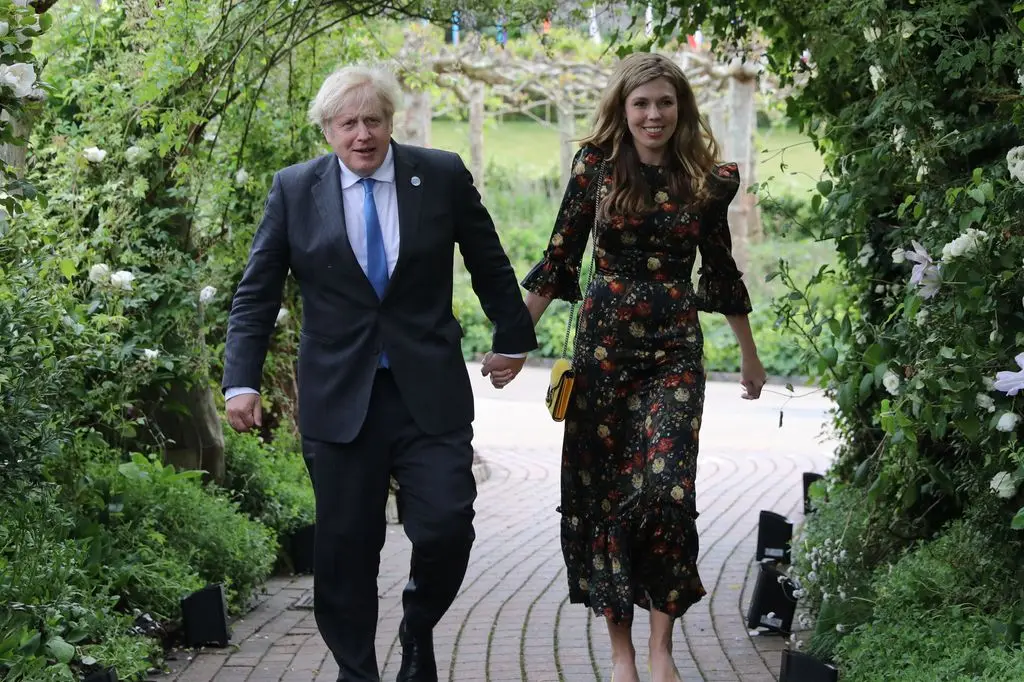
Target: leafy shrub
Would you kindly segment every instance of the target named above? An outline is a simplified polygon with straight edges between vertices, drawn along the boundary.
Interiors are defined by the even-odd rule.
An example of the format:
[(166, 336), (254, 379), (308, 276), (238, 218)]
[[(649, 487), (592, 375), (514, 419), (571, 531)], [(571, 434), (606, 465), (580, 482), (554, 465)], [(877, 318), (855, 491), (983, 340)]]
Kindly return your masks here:
[(200, 481), (202, 473), (197, 471), (178, 471), (153, 459), (134, 453), (130, 461), (113, 468), (108, 464), (98, 466), (92, 477), (110, 481), (112, 497), (123, 505), (114, 526), (130, 525), (134, 537), (147, 540), (154, 556), (161, 557), (164, 542), (206, 583), (223, 583), (230, 604), (236, 612), (245, 607), (251, 595), (269, 575), (277, 548), (273, 533), (264, 526), (240, 513), (236, 502), (231, 501), (226, 494), (211, 487), (204, 487)]
[(226, 451), (226, 474), (222, 484), (237, 502), (240, 510), (277, 533), (279, 541), (288, 533), (315, 521), (315, 501), (313, 491), (297, 437), (290, 426), (282, 426), (274, 432), (273, 440), (269, 444), (254, 434), (239, 434), (230, 429), (225, 429)]
[(0, 529), (0, 602), (6, 606), (0, 613), (0, 676), (9, 682), (77, 679), (72, 672), (95, 664), (114, 665), (125, 680), (146, 671), (159, 655), (159, 646), (149, 638), (131, 635), (132, 618), (113, 609), (119, 598), (104, 581), (96, 581), (95, 576), (104, 567), (98, 562), (91, 541), (74, 539), (74, 518), (61, 504), (56, 486), (36, 484), (30, 487), (17, 484), (0, 491), (0, 503), (6, 511)]
[(1019, 570), (1003, 542), (993, 542), (987, 529), (958, 520), (936, 540), (916, 546), (890, 566), (878, 569), (872, 587), (873, 607), (870, 619), (841, 639), (836, 653), (846, 679), (852, 682), (987, 680), (992, 682), (1024, 678), (1024, 656), (1020, 648), (1024, 609), (1019, 588)]

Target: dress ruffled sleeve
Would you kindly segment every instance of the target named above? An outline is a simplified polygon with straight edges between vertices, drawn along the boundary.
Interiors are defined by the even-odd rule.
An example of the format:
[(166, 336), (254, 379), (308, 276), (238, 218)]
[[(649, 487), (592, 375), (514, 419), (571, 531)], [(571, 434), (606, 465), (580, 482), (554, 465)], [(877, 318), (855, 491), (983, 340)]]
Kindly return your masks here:
[(732, 254), (731, 236), (728, 220), (728, 208), (739, 187), (739, 170), (734, 162), (717, 167), (712, 181), (715, 185), (716, 193), (705, 213), (699, 245), (702, 261), (697, 293), (699, 311), (715, 312), (727, 315), (740, 315), (749, 313), (752, 309), (748, 292)]
[(586, 145), (578, 151), (573, 160), (570, 180), (566, 188), (550, 239), (542, 258), (523, 279), (522, 286), (527, 290), (545, 298), (575, 302), (581, 299), (580, 270), (588, 239), (594, 220), (596, 184), (603, 157), (602, 151)]

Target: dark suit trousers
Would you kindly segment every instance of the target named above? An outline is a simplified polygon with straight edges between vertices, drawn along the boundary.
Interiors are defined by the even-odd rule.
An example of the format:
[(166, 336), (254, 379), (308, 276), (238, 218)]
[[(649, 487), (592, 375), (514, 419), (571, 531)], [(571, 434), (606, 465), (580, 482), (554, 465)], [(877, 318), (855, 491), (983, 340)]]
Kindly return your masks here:
[(314, 579), (314, 611), (319, 630), (338, 663), (343, 681), (378, 682), (379, 674), (374, 642), (378, 615), (378, 584), (379, 559), (386, 532), (385, 510), (391, 474), (398, 480), (403, 527), (413, 546), (409, 581), (403, 592), (404, 615), (409, 631), (428, 631), (436, 625), (452, 603), (463, 580), (475, 534), (472, 526), (476, 488), (472, 472), (471, 425), (443, 435), (426, 435), (415, 424), (389, 371), (377, 370), (367, 416), (361, 431), (351, 443), (341, 444), (304, 439), (305, 454), (315, 488), (316, 520)]

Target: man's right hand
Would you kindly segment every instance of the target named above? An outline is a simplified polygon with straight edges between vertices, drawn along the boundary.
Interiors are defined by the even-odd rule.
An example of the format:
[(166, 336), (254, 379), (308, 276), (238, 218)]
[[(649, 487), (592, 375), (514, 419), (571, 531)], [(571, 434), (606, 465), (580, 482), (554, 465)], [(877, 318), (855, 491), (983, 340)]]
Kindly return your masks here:
[(261, 402), (259, 394), (253, 393), (247, 393), (232, 397), (226, 403), (226, 411), (229, 424), (236, 432), (243, 433), (251, 430), (254, 426), (258, 427), (262, 426)]

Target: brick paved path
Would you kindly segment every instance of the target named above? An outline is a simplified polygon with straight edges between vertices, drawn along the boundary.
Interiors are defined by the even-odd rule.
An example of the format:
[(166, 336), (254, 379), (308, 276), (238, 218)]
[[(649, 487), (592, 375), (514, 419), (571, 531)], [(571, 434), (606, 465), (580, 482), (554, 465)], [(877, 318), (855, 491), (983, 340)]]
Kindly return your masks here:
[[(546, 370), (528, 368), (515, 383), (499, 393), (490, 388), (471, 367), (477, 398), (476, 447), (489, 468), (489, 477), (480, 484), (476, 518), (477, 539), (461, 594), (434, 633), (440, 679), (452, 682), (588, 682), (609, 679), (609, 648), (603, 623), (581, 606), (568, 603), (558, 536), (558, 467), (561, 427), (550, 421), (539, 401), (547, 376)], [(748, 635), (744, 617), (755, 577), (753, 560), (759, 510), (769, 509), (800, 520), (801, 471), (824, 471), (833, 444), (818, 438), (829, 405), (818, 394), (791, 401), (785, 409), (784, 428), (779, 428), (779, 409), (785, 398), (767, 393), (757, 403), (740, 400), (737, 385), (711, 382), (708, 389), (697, 485), (701, 539), (700, 571), (709, 595), (687, 612), (676, 635), (676, 656), (684, 681), (770, 682), (777, 678), (782, 638)], [(209, 649), (171, 662), (172, 673), (153, 678), (162, 682), (304, 682), (336, 680), (337, 668), (317, 632), (311, 610), (292, 608), (311, 586), (311, 577), (273, 579), (261, 604), (233, 627), (233, 647), (226, 650)], [(409, 544), (399, 526), (389, 526), (379, 581), (381, 605), (376, 649), (384, 680), (394, 680), (402, 654), (395, 638), (401, 614), (401, 591), (407, 579)], [(641, 670), (646, 667), (647, 624), (640, 610), (634, 630)]]

